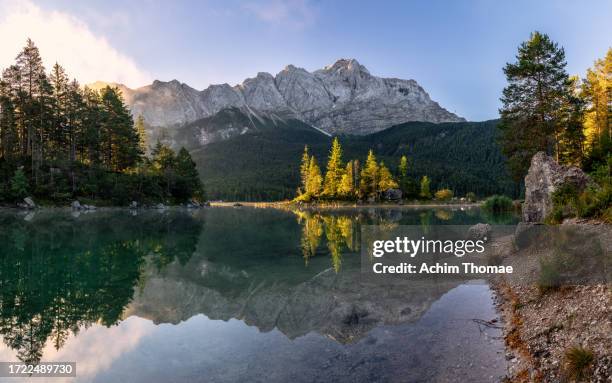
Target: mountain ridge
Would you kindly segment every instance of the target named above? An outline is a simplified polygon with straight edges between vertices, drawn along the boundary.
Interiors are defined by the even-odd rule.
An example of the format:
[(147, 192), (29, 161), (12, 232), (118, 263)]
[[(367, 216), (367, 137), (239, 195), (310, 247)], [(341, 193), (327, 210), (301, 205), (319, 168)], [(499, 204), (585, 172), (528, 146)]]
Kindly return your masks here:
[[(354, 59), (340, 59), (334, 63), (312, 72), (290, 64), (274, 76), (267, 72), (261, 72), (237, 85), (212, 84), (201, 92), (175, 79), (167, 82), (156, 80), (151, 84), (134, 89), (115, 83), (109, 84), (119, 87), (134, 117), (142, 115), (148, 126), (170, 128), (185, 125), (200, 119), (212, 116), (224, 109), (233, 107), (251, 109), (264, 113), (273, 113), (286, 119), (297, 119), (329, 134), (353, 134), (362, 135), (377, 132), (398, 124), (413, 121), (436, 122), (462, 122), (466, 120), (443, 108), (429, 97), (426, 91), (414, 80), (372, 76), (367, 68)], [(99, 81), (90, 86), (95, 89), (103, 87), (106, 83)]]

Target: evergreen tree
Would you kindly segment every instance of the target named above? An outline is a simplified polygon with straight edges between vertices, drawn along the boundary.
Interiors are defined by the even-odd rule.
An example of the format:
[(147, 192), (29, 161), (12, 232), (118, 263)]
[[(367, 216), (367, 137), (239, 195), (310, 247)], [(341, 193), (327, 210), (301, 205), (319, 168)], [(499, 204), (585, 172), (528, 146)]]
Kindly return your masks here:
[(308, 151), (308, 147), (309, 146), (305, 145), (302, 157), (300, 169), (300, 173), (301, 187), (299, 190), (298, 195), (305, 193), (307, 189), (307, 185), (310, 169), (310, 157)]
[(397, 188), (398, 186), (397, 182), (393, 178), (389, 170), (381, 160), (379, 167), (378, 187), (377, 190), (379, 192), (383, 192), (389, 189)]
[(355, 186), (354, 177), (353, 162), (349, 161), (346, 165), (346, 167), (338, 188), (338, 195), (345, 198), (350, 198), (354, 196), (355, 192), (354, 184)]
[(596, 168), (598, 164), (606, 164), (612, 150), (612, 48), (609, 48), (605, 57), (596, 61), (593, 67), (588, 69), (582, 84), (582, 94), (585, 104), (585, 128), (586, 142), (585, 149), (587, 156), (587, 161), (586, 168), (591, 169)]
[(166, 194), (170, 197), (172, 188), (174, 187), (176, 175), (176, 156), (174, 151), (168, 146), (158, 141), (152, 152), (152, 160), (155, 168), (160, 176), (161, 175), (165, 181)]
[(323, 180), (320, 169), (314, 156), (312, 156), (309, 162), (309, 170), (308, 181), (306, 187), (306, 194), (311, 197), (315, 198), (319, 196), (322, 190), (322, 184)]
[(12, 160), (13, 156), (16, 154), (17, 134), (15, 123), (14, 108), (11, 99), (7, 83), (3, 81), (0, 81), (0, 158), (7, 160)]
[(135, 125), (135, 129), (138, 135), (139, 141), (139, 148), (141, 153), (146, 154), (148, 151), (148, 142), (147, 133), (145, 127), (145, 120), (143, 116), (139, 115), (136, 120)]
[(399, 187), (405, 197), (414, 197), (418, 196), (418, 188), (415, 181), (409, 176), (408, 171), (409, 166), (408, 163), (408, 158), (404, 155), (400, 158), (400, 162), (398, 168), (399, 183)]
[(400, 176), (402, 179), (408, 176), (408, 160), (406, 156), (404, 155), (402, 155), (401, 159), (400, 157), (400, 162), (398, 167), (398, 171)]
[(558, 153), (559, 136), (564, 128), (560, 112), (565, 101), (568, 97), (568, 75), (565, 69), (565, 52), (545, 34), (533, 32), (529, 40), (520, 45), (515, 63), (506, 64), (504, 71), (509, 85), (503, 90), (500, 128), (502, 133), (500, 140), (504, 154), (507, 156), (510, 170), (515, 180), (520, 181), (526, 173), (532, 156), (538, 151), (546, 151), (550, 154)]
[(117, 88), (112, 88), (108, 86), (101, 91), (102, 127), (101, 137), (104, 162), (107, 168), (116, 171), (122, 171), (133, 166), (139, 161), (142, 154), (140, 147), (140, 142), (138, 134), (134, 128), (134, 124), (129, 111), (123, 102), (120, 92)]
[(52, 69), (49, 80), (52, 88), (51, 125), (48, 133), (49, 141), (49, 155), (52, 160), (64, 159), (67, 157), (65, 152), (67, 148), (67, 144), (66, 127), (68, 123), (67, 119), (68, 107), (68, 79), (64, 69), (56, 62)]
[(570, 90), (564, 103), (562, 109), (563, 118), (562, 122), (565, 128), (561, 132), (558, 138), (559, 142), (558, 147), (558, 159), (560, 163), (581, 166), (583, 161), (583, 144), (585, 140), (584, 129), (583, 125), (585, 106), (584, 98), (580, 96), (578, 89), (578, 78), (574, 77), (570, 79)]
[(430, 181), (428, 177), (427, 176), (423, 176), (421, 180), (420, 187), (420, 192), (419, 196), (422, 198), (426, 199), (430, 199), (432, 195), (431, 196), (430, 185)]
[(342, 161), (342, 149), (337, 136), (333, 141), (328, 160), (325, 177), (323, 194), (328, 197), (333, 198), (338, 195), (338, 190), (344, 171)]
[(28, 192), (28, 181), (23, 170), (20, 168), (16, 170), (14, 175), (11, 180), (11, 191), (13, 198), (17, 199), (21, 199), (27, 196)]
[(376, 158), (372, 150), (370, 150), (367, 157), (365, 165), (361, 172), (360, 177), (360, 192), (362, 196), (367, 197), (371, 196), (375, 196), (378, 190), (379, 174), (379, 170)]
[[(86, 87), (82, 89), (76, 80), (71, 81), (63, 68), (57, 62), (47, 76), (38, 49), (29, 39), (17, 57), (16, 64), (2, 71), (0, 82), (0, 174), (4, 180), (0, 182), (1, 198), (22, 193), (23, 189), (19, 185), (32, 185), (34, 194), (52, 199), (57, 195), (59, 200), (65, 200), (66, 195), (102, 198), (115, 203), (124, 203), (132, 198), (154, 197), (173, 197), (176, 201), (202, 195), (202, 185), (188, 151), (181, 151), (177, 157), (169, 147), (158, 147), (156, 162), (141, 161), (146, 139), (143, 119), (138, 117), (136, 126), (118, 88), (107, 87), (98, 92)], [(138, 173), (131, 171), (139, 164)]]
[(185, 201), (192, 197), (202, 200), (204, 197), (204, 192), (198, 171), (197, 170), (196, 165), (188, 151), (183, 146), (178, 153), (175, 160), (176, 165), (177, 185), (176, 189), (173, 195), (178, 201)]

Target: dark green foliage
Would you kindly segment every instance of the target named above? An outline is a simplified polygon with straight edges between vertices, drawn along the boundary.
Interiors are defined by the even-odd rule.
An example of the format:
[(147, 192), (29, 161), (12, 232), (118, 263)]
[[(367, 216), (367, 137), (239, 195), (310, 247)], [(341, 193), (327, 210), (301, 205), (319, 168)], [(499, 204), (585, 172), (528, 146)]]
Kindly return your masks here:
[(527, 172), (531, 158), (537, 151), (545, 151), (549, 154), (560, 153), (561, 136), (569, 120), (571, 124), (580, 117), (571, 115), (578, 110), (574, 107), (565, 107), (571, 98), (569, 77), (565, 69), (566, 65), (564, 51), (545, 34), (534, 32), (529, 39), (519, 46), (516, 62), (506, 64), (504, 71), (508, 82), (501, 99), (503, 105), (500, 110), (501, 122), (499, 126), (501, 132), (500, 141), (504, 153), (508, 158), (508, 165), (511, 173), (515, 180), (520, 181)]
[[(520, 188), (512, 182), (505, 168), (504, 159), (495, 141), (497, 120), (477, 123), (450, 123), (438, 124), (419, 122), (405, 123), (375, 134), (364, 136), (340, 136), (345, 158), (357, 158), (364, 164), (369, 149), (374, 148), (378, 160), (382, 160), (391, 169), (397, 169), (402, 155), (406, 155), (410, 160), (404, 185), (409, 190), (408, 197), (417, 197), (420, 178), (426, 174), (431, 180), (431, 190), (447, 187), (460, 196), (470, 191), (480, 196), (501, 193), (516, 196)], [(253, 130), (226, 140), (211, 143), (203, 147), (189, 147), (203, 179), (206, 180), (207, 194), (212, 199), (245, 200), (254, 201), (288, 199), (293, 198), (300, 181), (299, 162), (306, 144), (311, 154), (320, 159), (326, 158), (332, 139), (299, 121), (290, 120), (283, 122), (257, 124)]]
[(29, 187), (27, 179), (22, 169), (17, 169), (10, 183), (10, 188), (12, 197), (16, 199), (21, 199), (27, 196)]
[(610, 168), (612, 164), (612, 159), (606, 164), (599, 166), (591, 175), (594, 182), (587, 187), (584, 191), (580, 192), (572, 185), (567, 184), (562, 186), (552, 194), (553, 210), (546, 219), (547, 222), (553, 224), (561, 223), (566, 218), (576, 217), (585, 218), (597, 218), (609, 223), (612, 222), (612, 179)]
[(14, 350), (17, 358), (25, 362), (36, 363), (40, 361), (45, 344), (60, 349), (70, 335), (95, 323), (107, 326), (115, 325), (121, 320), (125, 308), (130, 302), (148, 261), (160, 268), (177, 259), (183, 265), (195, 251), (202, 226), (200, 222), (185, 214), (140, 214), (136, 217), (100, 213), (88, 218), (81, 217), (76, 223), (69, 213), (63, 215), (39, 213), (33, 221), (27, 222), (13, 214), (0, 214), (0, 223), (5, 230), (0, 231), (0, 336), (7, 347)]
[(483, 207), (486, 210), (496, 213), (508, 212), (513, 210), (513, 203), (512, 199), (506, 196), (502, 195), (493, 195), (485, 200)]
[(171, 150), (167, 154), (172, 166), (154, 167), (144, 156), (143, 119), (139, 119), (139, 126), (135, 127), (130, 113), (118, 88), (106, 87), (99, 92), (86, 88), (82, 90), (77, 81), (70, 81), (63, 68), (57, 64), (46, 75), (38, 50), (29, 39), (27, 44), (17, 58), (17, 64), (4, 70), (0, 82), (0, 203), (13, 202), (22, 199), (29, 191), (35, 198), (47, 202), (64, 204), (75, 198), (85, 198), (103, 203), (126, 204), (133, 200), (144, 202), (158, 202), (163, 201), (184, 202), (192, 197), (203, 198), (202, 186), (189, 153), (182, 151), (177, 158)]

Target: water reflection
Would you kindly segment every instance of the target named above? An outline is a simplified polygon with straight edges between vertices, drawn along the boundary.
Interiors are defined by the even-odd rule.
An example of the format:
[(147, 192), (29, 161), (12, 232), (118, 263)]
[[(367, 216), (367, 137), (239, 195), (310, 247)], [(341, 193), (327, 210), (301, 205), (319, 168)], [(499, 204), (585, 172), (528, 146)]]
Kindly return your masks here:
[(7, 346), (17, 351), (17, 357), (24, 362), (35, 363), (39, 361), (46, 343), (50, 342), (56, 350), (62, 347), (70, 333), (75, 334), (94, 323), (111, 326), (119, 322), (126, 307), (132, 299), (135, 286), (143, 283), (140, 275), (149, 262), (159, 269), (176, 259), (183, 264), (195, 250), (200, 229), (198, 222), (187, 215), (142, 216), (136, 219), (126, 219), (123, 215), (111, 214), (74, 218), (67, 214), (44, 214), (24, 220), (17, 220), (13, 215), (0, 215), (0, 334)]
[[(4, 343), (21, 361), (36, 362), (44, 358), (45, 345), (59, 351), (69, 339), (95, 333), (123, 339), (122, 333), (103, 328), (126, 325), (138, 317), (156, 324), (168, 323), (184, 325), (202, 314), (209, 321), (224, 320), (214, 326), (238, 332), (235, 321), (257, 328), (260, 332), (280, 334), (298, 349), (304, 345), (296, 340), (316, 334), (342, 347), (362, 342), (374, 330), (382, 326), (415, 323), (445, 294), (461, 283), (449, 281), (407, 281), (403, 284), (372, 282), (361, 278), (359, 250), (361, 225), (375, 225), (391, 229), (400, 225), (419, 225), (428, 231), (433, 225), (475, 223), (484, 219), (478, 212), (457, 211), (445, 214), (432, 210), (365, 209), (331, 211), (215, 208), (190, 213), (181, 211), (139, 213), (136, 217), (125, 211), (98, 212), (74, 217), (68, 212), (43, 212), (25, 218), (9, 212), (0, 214), (0, 334)], [(246, 349), (266, 339), (263, 335), (250, 335), (254, 344), (228, 337), (223, 341)], [(185, 340), (187, 347), (198, 348), (201, 340)], [(377, 348), (360, 346), (361, 357)], [(156, 334), (158, 326), (138, 326)], [(329, 343), (318, 343), (321, 348), (329, 349)], [(490, 307), (490, 301), (482, 301), (483, 307)], [(136, 339), (131, 347), (138, 349)], [(127, 353), (127, 347), (118, 353)]]

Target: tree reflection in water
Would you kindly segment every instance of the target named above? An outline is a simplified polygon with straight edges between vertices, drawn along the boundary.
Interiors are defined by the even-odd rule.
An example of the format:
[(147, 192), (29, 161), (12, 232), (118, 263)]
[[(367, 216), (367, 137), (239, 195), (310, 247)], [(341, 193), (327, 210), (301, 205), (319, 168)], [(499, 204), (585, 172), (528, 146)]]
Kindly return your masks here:
[(0, 216), (0, 227), (11, 229), (0, 231), (0, 334), (8, 347), (17, 351), (17, 356), (22, 362), (35, 363), (41, 361), (43, 348), (50, 341), (57, 350), (63, 346), (70, 334), (76, 335), (80, 328), (87, 328), (96, 322), (109, 327), (119, 322), (124, 309), (131, 300), (145, 264), (150, 262), (160, 268), (176, 259), (182, 263), (189, 259), (196, 247), (202, 225), (186, 214), (147, 214), (126, 219), (124, 215), (98, 213), (77, 218), (64, 214), (41, 214), (28, 222), (13, 214)]

